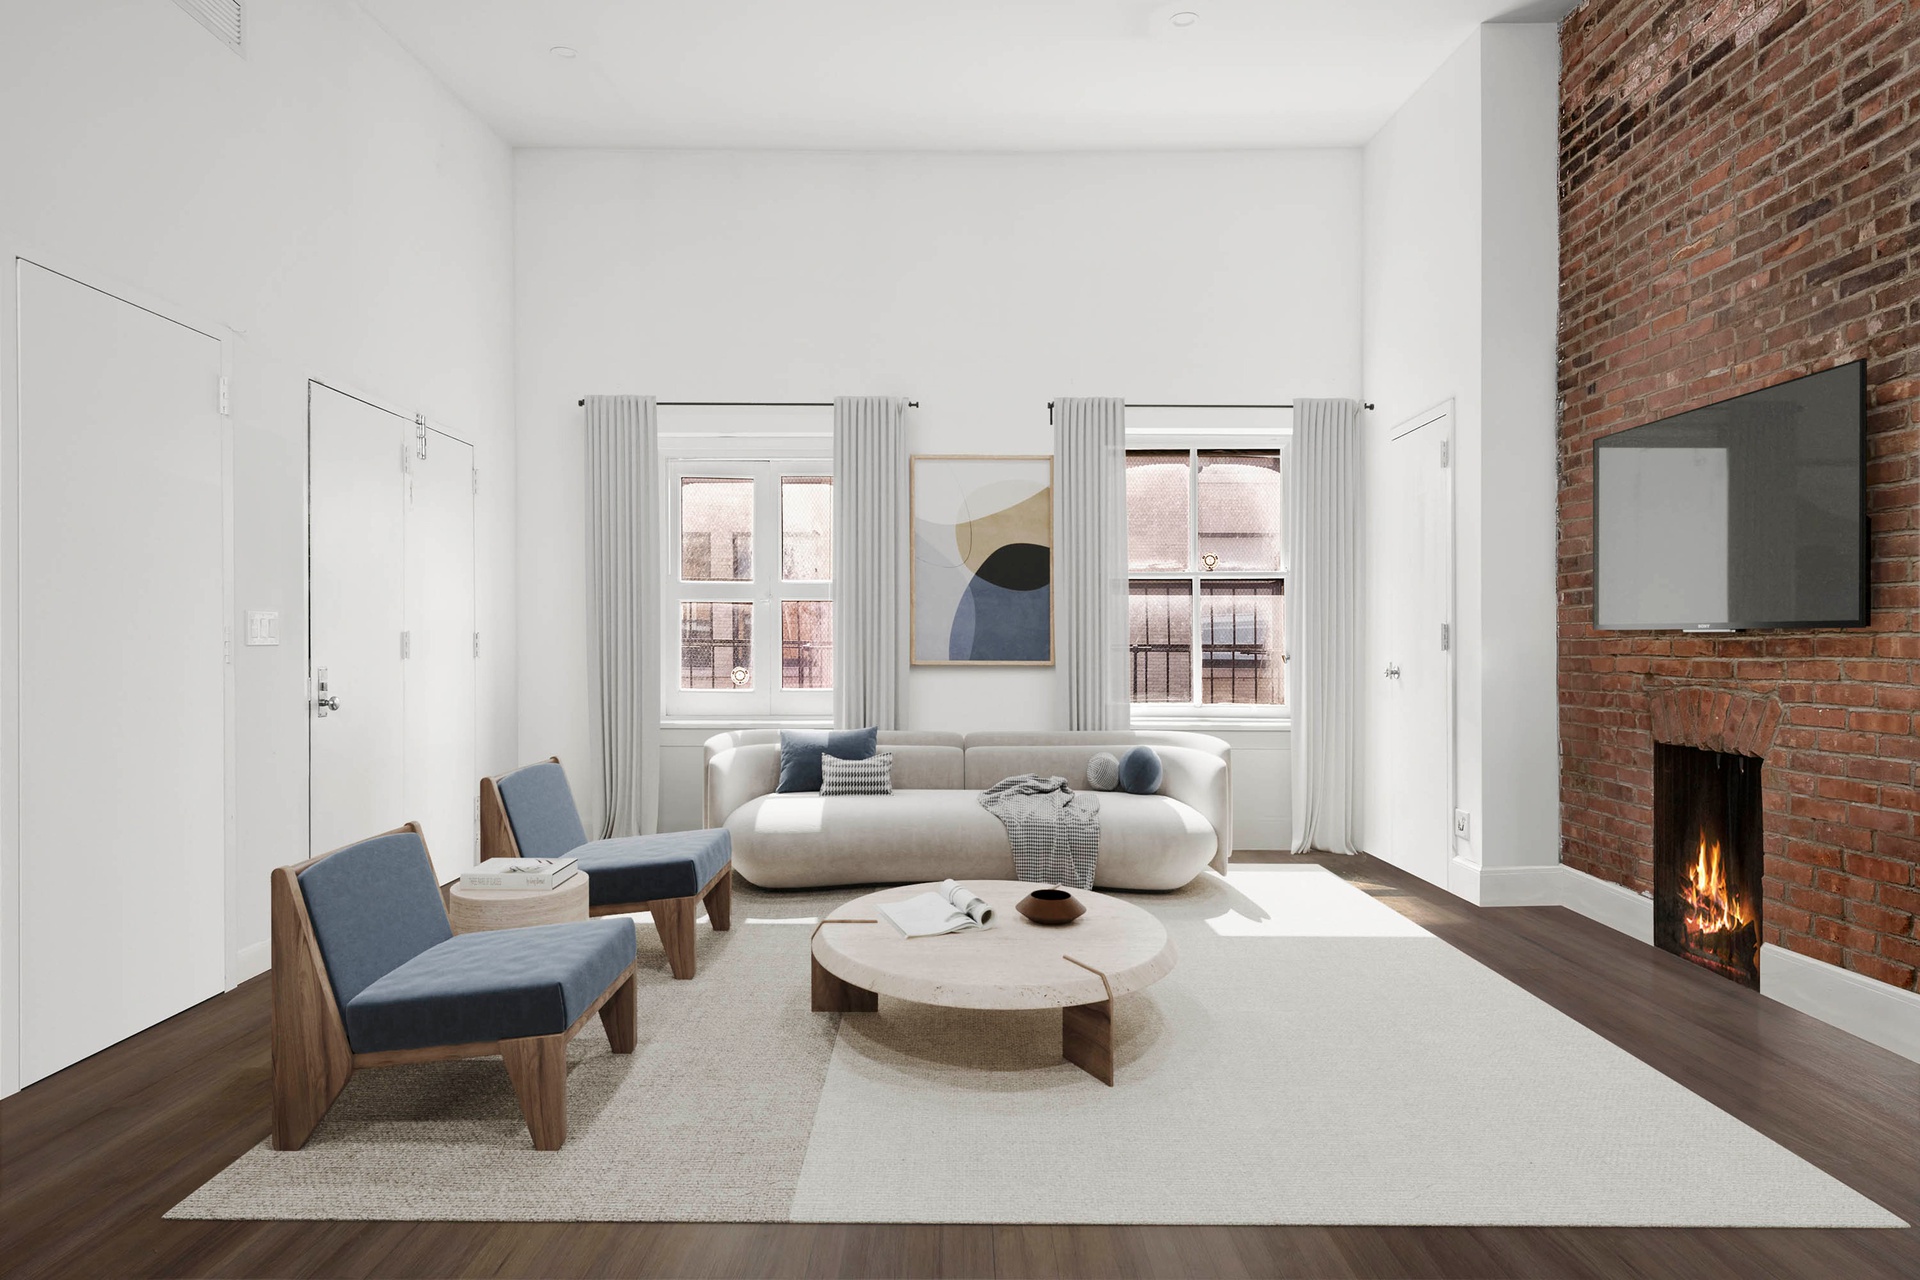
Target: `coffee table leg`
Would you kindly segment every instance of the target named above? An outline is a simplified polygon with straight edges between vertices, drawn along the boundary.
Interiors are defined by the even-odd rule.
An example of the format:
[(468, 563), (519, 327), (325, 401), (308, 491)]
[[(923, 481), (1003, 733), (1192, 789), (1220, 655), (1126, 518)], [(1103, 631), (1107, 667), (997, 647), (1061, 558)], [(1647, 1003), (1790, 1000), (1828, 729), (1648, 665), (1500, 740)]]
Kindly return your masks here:
[(1109, 1086), (1114, 1084), (1114, 1060), (1112, 1026), (1113, 1001), (1109, 999), (1083, 1005), (1063, 1007), (1062, 1012), (1062, 1056)]
[(812, 1010), (818, 1012), (877, 1012), (877, 993), (848, 983), (828, 971), (815, 959), (811, 959)]

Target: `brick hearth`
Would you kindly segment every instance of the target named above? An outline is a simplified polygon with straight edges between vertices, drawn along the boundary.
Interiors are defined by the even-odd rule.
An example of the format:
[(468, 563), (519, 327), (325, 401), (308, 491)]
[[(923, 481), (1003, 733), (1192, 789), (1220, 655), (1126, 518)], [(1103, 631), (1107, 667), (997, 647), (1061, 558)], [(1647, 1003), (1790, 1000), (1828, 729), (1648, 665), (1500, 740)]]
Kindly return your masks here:
[[(1913, 990), (1920, 970), (1920, 841), (1917, 837), (1920, 681), (1920, 197), (1914, 177), (1920, 135), (1920, 11), (1904, 0), (1590, 0), (1563, 24), (1559, 566), (1563, 861), (1574, 868), (1645, 891), (1651, 885), (1652, 759), (1655, 738), (1755, 755), (1765, 760), (1765, 941)], [(1870, 630), (1769, 632), (1724, 636), (1594, 631), (1591, 610), (1591, 445), (1598, 436), (1861, 357), (1868, 359), (1872, 620)]]

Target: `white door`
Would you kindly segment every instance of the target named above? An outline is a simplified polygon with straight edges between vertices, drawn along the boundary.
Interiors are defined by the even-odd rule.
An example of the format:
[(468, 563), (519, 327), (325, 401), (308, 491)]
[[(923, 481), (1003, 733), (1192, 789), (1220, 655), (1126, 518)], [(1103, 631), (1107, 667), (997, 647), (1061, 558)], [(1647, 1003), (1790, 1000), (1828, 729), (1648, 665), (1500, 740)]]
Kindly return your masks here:
[(408, 820), (404, 782), (406, 759), (402, 646), (405, 627), (405, 584), (403, 452), (412, 439), (412, 421), (316, 382), (309, 383), (310, 583), (310, 850), (315, 855), (394, 828)]
[(217, 993), (225, 986), (228, 674), (226, 424), (219, 405), (223, 352), (218, 339), (24, 261), (19, 264), (18, 646), (21, 1083), (31, 1083)]
[(474, 451), (471, 445), (433, 429), (416, 430), (408, 456), (406, 528), (406, 619), (408, 638), (405, 666), (406, 746), (406, 814), (422, 822), (428, 846), (443, 884), (477, 860), (475, 717)]
[(1388, 444), (1389, 515), (1387, 667), (1372, 676), (1388, 684), (1391, 776), (1389, 861), (1444, 888), (1452, 849), (1452, 715), (1451, 608), (1453, 576), (1451, 518), (1450, 415), (1443, 414), (1408, 424)]

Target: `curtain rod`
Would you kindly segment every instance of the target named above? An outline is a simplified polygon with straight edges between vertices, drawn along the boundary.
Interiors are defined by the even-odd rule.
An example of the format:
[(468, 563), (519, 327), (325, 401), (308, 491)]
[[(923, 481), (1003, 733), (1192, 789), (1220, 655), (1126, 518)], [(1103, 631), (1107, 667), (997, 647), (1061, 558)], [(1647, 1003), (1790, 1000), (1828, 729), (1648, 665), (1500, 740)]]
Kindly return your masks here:
[[(1125, 402), (1126, 408), (1159, 409), (1290, 409), (1296, 407), (1291, 403), (1259, 404), (1188, 404), (1142, 403)], [(1368, 401), (1361, 406), (1368, 410), (1373, 410), (1376, 406)], [(1047, 401), (1050, 412), (1054, 407), (1055, 401)]]
[[(1124, 407), (1130, 409), (1215, 409), (1238, 410), (1292, 410), (1295, 406), (1292, 402), (1268, 404), (1202, 404), (1140, 403), (1124, 402)], [(1049, 423), (1053, 421), (1055, 401), (1049, 400), (1047, 404)], [(1366, 401), (1362, 406), (1365, 410), (1374, 410), (1375, 404)]]
[[(832, 408), (835, 402), (754, 402), (732, 401), (656, 401), (656, 407), (801, 407)], [(908, 400), (908, 407), (915, 408), (920, 407), (918, 400)], [(580, 407), (584, 407), (585, 399), (581, 398), (576, 404)]]

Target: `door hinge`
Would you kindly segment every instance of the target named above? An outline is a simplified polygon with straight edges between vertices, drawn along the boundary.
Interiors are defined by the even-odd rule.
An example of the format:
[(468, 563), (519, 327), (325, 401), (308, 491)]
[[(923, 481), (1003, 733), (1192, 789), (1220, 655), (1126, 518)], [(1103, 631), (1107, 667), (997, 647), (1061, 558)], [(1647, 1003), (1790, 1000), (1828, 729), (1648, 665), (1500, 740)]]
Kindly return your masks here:
[(416, 427), (415, 432), (417, 457), (423, 460), (427, 459), (427, 442), (428, 432), (425, 416), (417, 413), (414, 420)]
[(471, 471), (472, 479), (472, 492), (477, 496), (478, 490), (478, 471), (476, 467)]
[(231, 665), (233, 656), (232, 629), (231, 624), (227, 624), (223, 629), (223, 660), (226, 665)]
[(1447, 622), (1440, 625), (1440, 648), (1444, 651), (1450, 650), (1450, 626)]
[(228, 376), (222, 375), (218, 381), (218, 412), (224, 416), (230, 414), (230, 386)]
[(411, 634), (409, 630), (403, 630), (400, 634), (400, 655), (403, 660), (410, 658)]
[(473, 656), (477, 659), (480, 655), (480, 632), (473, 632), (472, 648)]
[(1439, 464), (1442, 469), (1447, 468), (1450, 464), (1450, 441), (1443, 440), (1440, 444), (1439, 455)]

